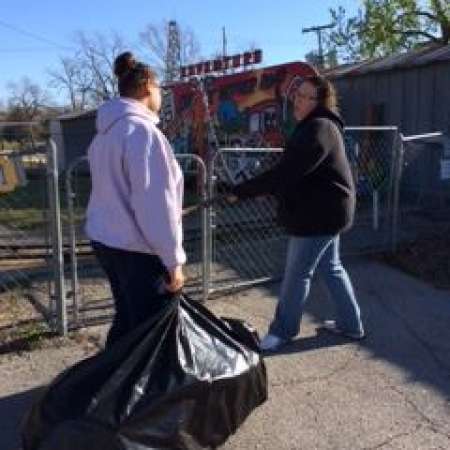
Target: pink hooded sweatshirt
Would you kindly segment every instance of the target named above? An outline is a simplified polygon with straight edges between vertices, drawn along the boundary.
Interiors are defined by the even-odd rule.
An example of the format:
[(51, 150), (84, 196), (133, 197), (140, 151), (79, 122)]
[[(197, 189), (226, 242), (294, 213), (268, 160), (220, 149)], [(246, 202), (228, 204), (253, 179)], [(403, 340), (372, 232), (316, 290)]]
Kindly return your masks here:
[(92, 188), (87, 211), (86, 231), (90, 239), (114, 248), (158, 255), (169, 270), (186, 262), (186, 256), (182, 246), (182, 218), (183, 176), (169, 143), (165, 137), (156, 126), (158, 117), (139, 102), (128, 98), (117, 98), (104, 103), (99, 109), (97, 115), (97, 133), (88, 150), (88, 156), (92, 181)]

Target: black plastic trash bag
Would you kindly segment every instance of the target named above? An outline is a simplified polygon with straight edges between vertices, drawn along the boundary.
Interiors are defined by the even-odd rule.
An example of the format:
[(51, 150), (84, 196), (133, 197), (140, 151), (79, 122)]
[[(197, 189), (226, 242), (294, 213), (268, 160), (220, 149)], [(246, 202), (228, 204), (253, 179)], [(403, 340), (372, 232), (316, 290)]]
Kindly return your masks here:
[(201, 305), (183, 296), (167, 301), (167, 307), (156, 317), (148, 321), (118, 342), (115, 346), (77, 364), (58, 376), (34, 405), (25, 421), (22, 435), (24, 450), (119, 450), (200, 449), (217, 447), (233, 434), (251, 412), (267, 399), (267, 380), (265, 366), (258, 352), (258, 339), (256, 334), (246, 323), (231, 319), (219, 319)]

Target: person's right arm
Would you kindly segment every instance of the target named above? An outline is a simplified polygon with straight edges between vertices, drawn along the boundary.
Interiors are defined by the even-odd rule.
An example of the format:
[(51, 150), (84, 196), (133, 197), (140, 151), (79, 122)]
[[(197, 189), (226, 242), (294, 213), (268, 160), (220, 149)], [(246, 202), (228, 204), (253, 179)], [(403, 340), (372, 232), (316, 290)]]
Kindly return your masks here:
[(281, 186), (295, 186), (299, 179), (304, 177), (315, 171), (327, 156), (329, 151), (330, 129), (329, 120), (319, 120), (312, 122), (306, 130), (299, 135), (292, 138), (289, 145), (293, 147), (289, 152), (284, 154), (278, 164), (268, 171), (254, 178), (236, 186), (232, 189), (231, 194), (241, 199), (263, 195), (274, 195)]
[(253, 178), (235, 186), (231, 190), (231, 194), (240, 199), (255, 197), (266, 195), (271, 195), (275, 193), (278, 183), (280, 164), (277, 165), (265, 172)]

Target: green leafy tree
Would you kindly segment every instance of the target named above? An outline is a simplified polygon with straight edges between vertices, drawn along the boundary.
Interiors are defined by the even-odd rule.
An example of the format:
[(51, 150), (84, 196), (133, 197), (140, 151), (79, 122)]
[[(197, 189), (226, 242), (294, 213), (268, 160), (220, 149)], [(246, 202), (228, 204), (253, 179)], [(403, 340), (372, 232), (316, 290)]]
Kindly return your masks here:
[(338, 49), (341, 57), (345, 60), (351, 60), (388, 55), (396, 52), (413, 48), (426, 42), (432, 42), (446, 44), (450, 42), (450, 2), (446, 0), (430, 0), (425, 3), (418, 0), (364, 0), (361, 8), (356, 16), (348, 17), (344, 8), (330, 9), (330, 14), (336, 26), (327, 37), (327, 45)]

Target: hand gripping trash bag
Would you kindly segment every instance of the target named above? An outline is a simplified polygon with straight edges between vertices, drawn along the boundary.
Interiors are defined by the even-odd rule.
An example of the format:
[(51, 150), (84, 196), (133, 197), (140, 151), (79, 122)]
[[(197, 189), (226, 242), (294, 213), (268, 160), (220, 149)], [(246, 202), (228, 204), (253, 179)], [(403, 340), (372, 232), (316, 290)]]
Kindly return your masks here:
[(267, 399), (267, 380), (265, 366), (258, 352), (258, 339), (255, 332), (243, 322), (231, 319), (219, 319), (200, 304), (182, 295), (167, 300), (167, 305), (159, 314), (126, 336), (113, 347), (75, 365), (58, 376), (32, 408), (25, 421), (22, 435), (24, 450), (120, 450), (205, 449), (217, 447), (236, 431), (250, 413)]

